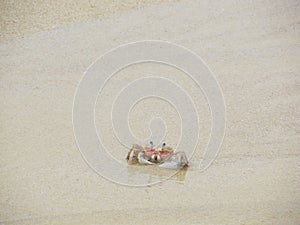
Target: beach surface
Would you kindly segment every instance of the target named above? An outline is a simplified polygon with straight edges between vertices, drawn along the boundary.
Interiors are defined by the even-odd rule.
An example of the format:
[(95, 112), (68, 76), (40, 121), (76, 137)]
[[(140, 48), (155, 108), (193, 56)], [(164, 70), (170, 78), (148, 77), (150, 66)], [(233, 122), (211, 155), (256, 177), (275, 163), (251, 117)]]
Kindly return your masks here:
[[(300, 90), (299, 83), (300, 63), (300, 5), (298, 1), (269, 1), (265, 0), (243, 1), (234, 0), (224, 1), (133, 1), (89, 1), (89, 6), (83, 1), (56, 3), (37, 3), (32, 5), (28, 2), (3, 1), (1, 7), (0, 79), (0, 224), (170, 224), (300, 224), (300, 219), (300, 115)], [(206, 171), (200, 172), (198, 166), (210, 136), (211, 120), (209, 106), (203, 93), (187, 75), (177, 69), (154, 63), (144, 63), (131, 66), (119, 72), (107, 83), (95, 106), (95, 122), (99, 135), (112, 156), (124, 164), (127, 151), (116, 139), (110, 118), (111, 107), (117, 93), (128, 83), (146, 76), (158, 76), (174, 81), (192, 97), (199, 116), (199, 141), (189, 168), (161, 183), (146, 187), (128, 187), (114, 183), (100, 176), (88, 166), (78, 149), (73, 131), (72, 118), (73, 102), (77, 87), (85, 71), (100, 55), (120, 45), (141, 40), (166, 40), (190, 49), (202, 58), (214, 74), (222, 90), (226, 106), (226, 127), (224, 140), (217, 158)], [(180, 135), (180, 120), (174, 108), (160, 99), (150, 98), (140, 102), (132, 109), (129, 121), (131, 128), (138, 137), (145, 138), (149, 135), (148, 124), (153, 116), (161, 116), (167, 126), (168, 133), (165, 139), (171, 146), (175, 146)], [(141, 168), (128, 167), (128, 179), (134, 175), (152, 172)]]

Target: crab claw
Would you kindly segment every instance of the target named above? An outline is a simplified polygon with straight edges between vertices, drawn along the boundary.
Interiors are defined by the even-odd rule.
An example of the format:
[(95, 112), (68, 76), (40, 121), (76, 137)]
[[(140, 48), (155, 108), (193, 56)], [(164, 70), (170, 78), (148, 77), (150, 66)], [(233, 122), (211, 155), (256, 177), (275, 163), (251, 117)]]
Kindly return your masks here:
[(159, 167), (171, 169), (180, 169), (186, 166), (188, 166), (188, 160), (184, 152), (176, 152), (176, 153), (166, 161), (160, 165), (159, 166)]
[(145, 165), (149, 165), (154, 164), (143, 157), (145, 157), (145, 156), (144, 152), (139, 152), (138, 155), (138, 162), (141, 164)]

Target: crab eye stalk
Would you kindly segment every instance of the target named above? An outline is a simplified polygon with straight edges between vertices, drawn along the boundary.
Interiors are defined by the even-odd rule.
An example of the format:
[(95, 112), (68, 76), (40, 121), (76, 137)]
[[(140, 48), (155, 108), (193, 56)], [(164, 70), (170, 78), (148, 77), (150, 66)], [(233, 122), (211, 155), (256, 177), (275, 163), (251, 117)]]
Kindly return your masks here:
[(162, 149), (163, 151), (166, 145), (164, 142), (162, 145)]
[(153, 143), (154, 142), (150, 141), (150, 147), (153, 148)]

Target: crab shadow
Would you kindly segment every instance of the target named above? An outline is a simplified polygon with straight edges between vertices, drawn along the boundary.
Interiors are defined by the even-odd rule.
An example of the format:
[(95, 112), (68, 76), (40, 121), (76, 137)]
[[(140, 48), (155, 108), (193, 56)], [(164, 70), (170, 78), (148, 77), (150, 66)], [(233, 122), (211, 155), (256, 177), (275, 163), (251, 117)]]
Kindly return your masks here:
[(127, 167), (129, 179), (132, 177), (142, 176), (146, 175), (148, 178), (148, 182), (146, 182), (150, 185), (154, 183), (163, 182), (168, 180), (172, 180), (177, 182), (182, 183), (184, 182), (188, 167), (185, 167), (181, 169), (177, 170), (173, 170), (159, 167), (156, 165), (146, 165), (148, 166), (142, 165), (137, 165), (139, 164), (135, 165), (128, 165)]

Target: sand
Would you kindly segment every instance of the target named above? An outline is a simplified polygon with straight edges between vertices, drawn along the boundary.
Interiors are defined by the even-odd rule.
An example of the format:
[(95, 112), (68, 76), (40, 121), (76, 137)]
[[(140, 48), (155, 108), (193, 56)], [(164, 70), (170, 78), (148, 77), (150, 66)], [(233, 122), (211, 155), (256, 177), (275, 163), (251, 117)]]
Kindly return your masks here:
[(13, 0), (5, 0), (1, 2), (0, 9), (0, 25), (1, 29), (0, 40), (11, 40), (17, 37), (20, 38), (30, 34), (42, 31), (60, 28), (71, 24), (99, 19), (108, 18), (113, 15), (115, 16), (125, 12), (143, 8), (150, 5), (155, 5), (166, 2), (170, 2), (173, 0), (138, 0), (140, 1), (132, 0), (103, 0), (99, 1), (95, 0), (84, 1), (80, 0), (48, 1), (35, 1), (25, 0), (17, 2)]
[[(205, 1), (191, 1), (169, 2), (152, 5), (147, 3), (141, 8), (131, 6), (136, 1), (124, 1), (125, 6), (115, 2), (101, 8), (112, 12), (107, 14), (86, 9), (82, 11), (73, 6), (69, 10), (61, 10), (58, 4), (48, 3), (53, 7), (39, 23), (22, 3), (4, 2), (13, 6), (2, 16), (1, 23), (14, 17), (24, 18), (15, 25), (5, 25), (1, 28), (0, 59), (1, 92), (0, 139), (0, 223), (5, 224), (300, 224), (299, 167), (299, 111), (299, 59), (300, 55), (299, 34), (299, 3), (295, 1), (237, 1), (233, 0), (213, 2)], [(207, 142), (211, 120), (207, 103), (202, 93), (186, 75), (174, 69), (155, 64), (143, 64), (130, 67), (116, 75), (107, 85), (96, 106), (96, 126), (110, 152), (117, 160), (123, 160), (126, 150), (115, 140), (109, 119), (111, 102), (117, 92), (128, 82), (141, 77), (159, 75), (173, 80), (190, 94), (196, 105), (199, 116), (200, 137), (197, 150), (189, 169), (157, 185), (141, 188), (127, 187), (110, 182), (97, 174), (84, 161), (77, 147), (72, 128), (72, 107), (74, 94), (86, 68), (103, 53), (121, 44), (146, 39), (166, 40), (185, 46), (200, 55), (214, 73), (223, 91), (226, 104), (226, 131), (224, 141), (216, 161), (204, 172), (198, 172), (197, 166)], [(164, 118), (169, 130), (167, 140), (171, 145), (175, 144), (179, 134), (179, 120), (173, 108), (156, 99), (147, 99), (134, 108), (129, 122), (139, 137), (146, 137), (149, 131), (144, 126), (152, 116), (164, 110)], [(141, 169), (129, 168), (127, 173), (142, 173)], [(35, 22), (41, 25), (32, 27)], [(153, 103), (156, 109), (151, 111)]]

